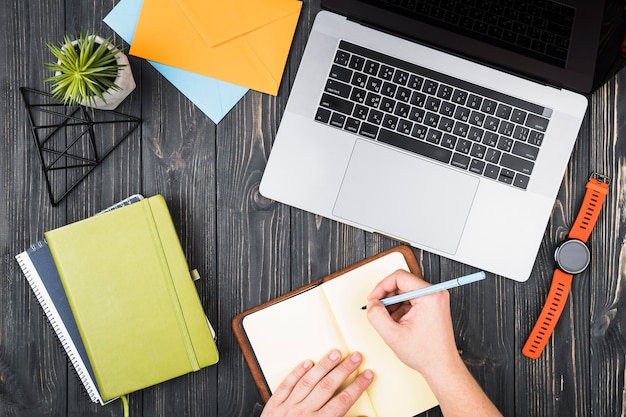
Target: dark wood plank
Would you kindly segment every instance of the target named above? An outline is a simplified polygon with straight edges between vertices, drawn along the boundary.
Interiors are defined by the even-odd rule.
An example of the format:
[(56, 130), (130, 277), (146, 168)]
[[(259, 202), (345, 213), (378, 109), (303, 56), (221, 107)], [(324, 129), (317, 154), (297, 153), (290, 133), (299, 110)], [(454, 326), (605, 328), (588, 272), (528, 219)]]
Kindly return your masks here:
[[(45, 90), (42, 62), (52, 59), (44, 43), (61, 41), (63, 34), (91, 28), (107, 36), (115, 35), (101, 20), (117, 1), (75, 0), (38, 2), (9, 1), (0, 11), (0, 52), (5, 58), (0, 71), (0, 196), (0, 238), (2, 254), (0, 299), (0, 416), (120, 416), (119, 402), (103, 407), (90, 403), (13, 257), (43, 236), (44, 231), (88, 216), (134, 192), (165, 195), (190, 266), (198, 269), (203, 279), (197, 284), (202, 303), (218, 334), (220, 364), (130, 395), (132, 416), (259, 416), (263, 406), (230, 329), (231, 318), (239, 312), (393, 246), (398, 242), (268, 200), (257, 190), (320, 0), (305, 1), (278, 97), (250, 91), (217, 127), (144, 60), (130, 57), (138, 88), (121, 106), (119, 111), (142, 117), (142, 126), (56, 208), (50, 207), (18, 87), (24, 85)], [(626, 338), (623, 289), (626, 278), (624, 265), (625, 217), (626, 97), (620, 88), (626, 76), (623, 71), (590, 97), (589, 109), (570, 162), (529, 282), (518, 283), (493, 275), (479, 286), (468, 286), (451, 292), (451, 306), (458, 348), (467, 366), (505, 416), (611, 416), (625, 414), (624, 381)], [(534, 361), (521, 356), (521, 349), (543, 305), (554, 269), (552, 250), (567, 234), (584, 196), (584, 185), (591, 170), (606, 172), (613, 178), (607, 203), (590, 240), (592, 267), (575, 279), (567, 306), (544, 354)], [(427, 281), (438, 282), (471, 272), (475, 269), (414, 249)], [(423, 414), (440, 417), (439, 408)]]

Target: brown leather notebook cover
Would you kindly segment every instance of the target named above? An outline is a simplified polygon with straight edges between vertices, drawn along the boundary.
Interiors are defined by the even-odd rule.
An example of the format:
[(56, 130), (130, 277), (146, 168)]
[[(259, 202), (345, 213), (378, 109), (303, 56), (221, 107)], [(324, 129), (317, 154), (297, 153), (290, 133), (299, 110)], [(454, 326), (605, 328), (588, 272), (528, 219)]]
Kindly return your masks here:
[(234, 317), (232, 321), (232, 328), (250, 371), (260, 393), (263, 401), (267, 402), (271, 395), (270, 390), (260, 368), (253, 350), (249, 342), (242, 324), (243, 319), (248, 315), (289, 298), (302, 293), (323, 283), (343, 275), (348, 272), (381, 257), (393, 252), (400, 252), (404, 257), (411, 272), (417, 276), (422, 277), (422, 272), (412, 250), (409, 246), (402, 245), (395, 247), (363, 260), (353, 265), (299, 288), (285, 294), (241, 313)]

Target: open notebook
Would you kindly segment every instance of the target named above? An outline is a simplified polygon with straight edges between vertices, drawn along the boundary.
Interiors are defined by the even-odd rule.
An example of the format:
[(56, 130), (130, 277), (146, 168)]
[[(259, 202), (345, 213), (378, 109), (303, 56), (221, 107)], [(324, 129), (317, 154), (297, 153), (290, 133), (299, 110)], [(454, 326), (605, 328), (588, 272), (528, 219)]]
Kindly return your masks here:
[(359, 370), (372, 369), (376, 375), (373, 383), (349, 412), (347, 416), (411, 417), (437, 405), (437, 400), (421, 375), (401, 362), (370, 325), (361, 307), (366, 303), (367, 296), (379, 281), (398, 269), (405, 269), (421, 275), (411, 248), (400, 246), (321, 280), (236, 316), (233, 321), (233, 328), (262, 396), (265, 401), (290, 371), (306, 358), (317, 360), (333, 348), (339, 348), (345, 356), (353, 350), (363, 353), (363, 362)]

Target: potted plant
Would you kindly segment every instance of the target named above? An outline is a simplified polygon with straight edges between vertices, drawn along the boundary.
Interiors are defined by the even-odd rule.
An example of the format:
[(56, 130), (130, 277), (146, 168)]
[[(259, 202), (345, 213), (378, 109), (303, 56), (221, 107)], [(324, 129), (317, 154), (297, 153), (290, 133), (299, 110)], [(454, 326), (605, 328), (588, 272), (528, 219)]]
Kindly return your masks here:
[(51, 84), (51, 94), (67, 105), (82, 105), (94, 108), (109, 110), (116, 108), (136, 87), (128, 59), (119, 49), (112, 44), (110, 38), (104, 39), (94, 34), (81, 33), (73, 41), (66, 35), (61, 45), (46, 44), (58, 61), (44, 64), (47, 69), (53, 71), (54, 75), (44, 80)]

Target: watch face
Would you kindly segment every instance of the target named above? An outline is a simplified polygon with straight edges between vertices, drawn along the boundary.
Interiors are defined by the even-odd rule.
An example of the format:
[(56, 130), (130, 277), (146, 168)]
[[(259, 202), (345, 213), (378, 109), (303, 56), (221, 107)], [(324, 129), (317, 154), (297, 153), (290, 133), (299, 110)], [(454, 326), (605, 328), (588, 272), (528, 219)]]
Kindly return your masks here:
[(588, 248), (582, 241), (575, 239), (564, 241), (556, 250), (555, 255), (555, 259), (559, 267), (565, 272), (571, 274), (578, 274), (586, 269), (590, 260), (590, 254)]

